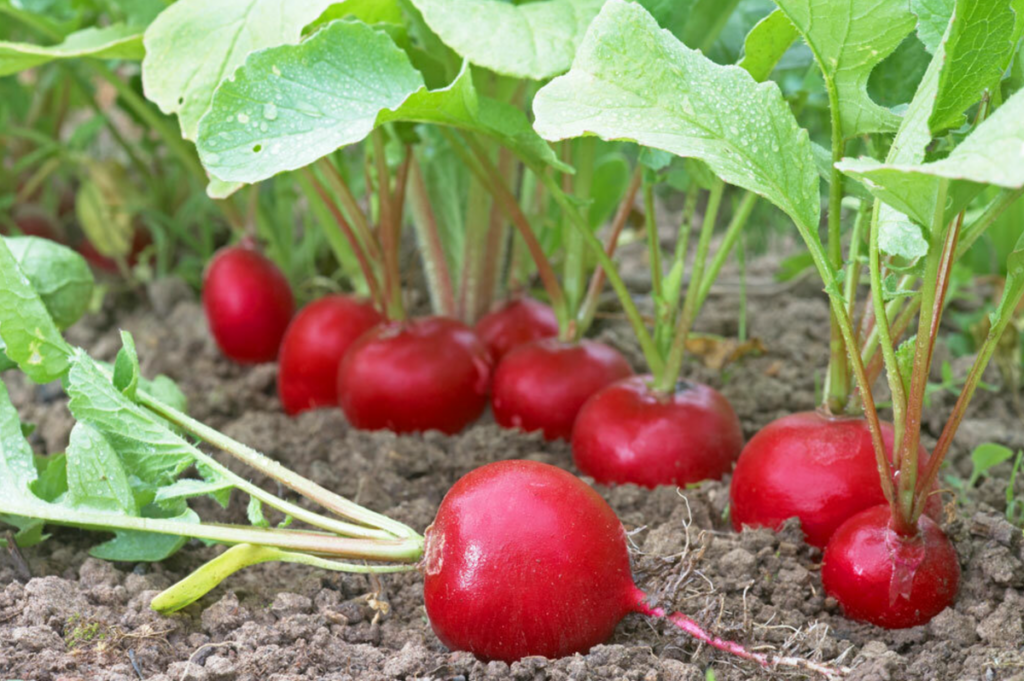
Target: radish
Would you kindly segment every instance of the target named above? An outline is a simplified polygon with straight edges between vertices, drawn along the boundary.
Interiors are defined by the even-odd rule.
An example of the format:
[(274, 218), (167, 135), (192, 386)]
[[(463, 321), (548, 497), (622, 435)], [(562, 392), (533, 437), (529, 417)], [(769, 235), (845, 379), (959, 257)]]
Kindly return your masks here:
[(486, 315), (476, 324), (475, 328), (478, 335), (488, 348), (496, 362), (514, 348), (532, 341), (557, 336), (559, 329), (558, 320), (552, 308), (531, 298), (516, 298)]
[(486, 406), (491, 377), (492, 364), (489, 352), (471, 328), (455, 320), (438, 317), (427, 317), (400, 322), (388, 322), (377, 326), (359, 338), (344, 356), (337, 374), (337, 389), (340, 405), (353, 426), (370, 430), (389, 429), (398, 433), (437, 430), (450, 434), (456, 433), (480, 416)]
[[(789, 517), (799, 518), (807, 543), (822, 549), (840, 525), (860, 511), (885, 502), (868, 423), (862, 418), (828, 416), (820, 412), (805, 412), (784, 417), (769, 424), (754, 436), (740, 455), (730, 484), (730, 512), (732, 525), (737, 532), (745, 526), (779, 529)], [(888, 458), (892, 458), (894, 434), (892, 424), (880, 423)], [(928, 512), (938, 518), (941, 506), (938, 496), (932, 496)], [(919, 455), (928, 456), (922, 447)]]
[(344, 295), (331, 295), (309, 304), (298, 313), (287, 328), (280, 347), (278, 373), (278, 390), (283, 407), (288, 414), (294, 415), (306, 410), (338, 404), (338, 370), (343, 356), (355, 340), (384, 319), (371, 303)]
[(228, 357), (240, 363), (257, 363), (273, 361), (277, 356), (281, 341), (293, 313), (293, 297), (288, 281), (274, 263), (251, 248), (240, 246), (222, 248), (210, 262), (204, 276), (202, 298), (207, 319), (213, 336), (222, 352)]
[(743, 437), (739, 420), (728, 401), (717, 391), (703, 384), (680, 382), (673, 393), (666, 395), (652, 390), (652, 376), (637, 376), (614, 383), (590, 398), (580, 411), (573, 433), (572, 452), (577, 467), (600, 484), (618, 484), (631, 483), (651, 488), (664, 484), (682, 486), (708, 479), (719, 479), (731, 469), (743, 446)]
[(845, 671), (793, 658), (781, 658), (748, 651), (740, 645), (711, 635), (694, 620), (678, 612), (670, 614), (650, 603), (648, 597), (633, 583), (625, 530), (612, 509), (593, 489), (563, 469), (533, 461), (513, 460), (489, 464), (465, 475), (447, 493), (433, 522), (425, 533), (424, 600), (429, 621), (438, 638), (451, 649), (468, 651), (484, 660), (515, 661), (527, 656), (561, 657), (584, 652), (610, 638), (619, 621), (631, 612), (667, 619), (698, 640), (713, 647), (765, 665), (795, 666), (833, 676)]
[(494, 375), (492, 404), (495, 420), (504, 427), (521, 429), (528, 432), (541, 431), (547, 440), (569, 439), (579, 410), (594, 393), (613, 382), (631, 375), (632, 370), (625, 358), (616, 350), (602, 343), (586, 340), (574, 344), (552, 339), (545, 339), (521, 346), (504, 357)]
[(925, 623), (951, 604), (958, 590), (960, 569), (955, 550), (943, 531), (926, 515), (918, 519), (915, 534), (909, 538), (898, 535), (892, 526), (892, 512), (887, 504), (865, 509), (842, 524), (833, 536), (825, 552), (822, 567), (822, 582), (826, 591), (840, 602), (847, 617), (891, 629), (917, 626)]

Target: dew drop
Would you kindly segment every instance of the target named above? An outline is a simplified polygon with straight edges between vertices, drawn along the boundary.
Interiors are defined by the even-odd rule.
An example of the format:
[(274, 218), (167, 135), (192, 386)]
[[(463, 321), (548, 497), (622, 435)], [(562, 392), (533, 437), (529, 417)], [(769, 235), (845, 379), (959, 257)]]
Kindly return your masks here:
[(278, 108), (273, 102), (269, 102), (263, 105), (263, 117), (269, 121), (273, 121), (277, 119), (278, 115)]
[(237, 118), (238, 118), (238, 122), (244, 125), (248, 123), (250, 119), (248, 115), (244, 113), (238, 113)]

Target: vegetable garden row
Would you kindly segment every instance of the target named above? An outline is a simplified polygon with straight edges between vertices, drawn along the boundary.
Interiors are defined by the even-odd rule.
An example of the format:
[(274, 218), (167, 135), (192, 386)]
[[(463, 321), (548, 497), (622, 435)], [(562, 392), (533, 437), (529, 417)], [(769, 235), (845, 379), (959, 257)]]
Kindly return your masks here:
[[(956, 605), (963, 559), (944, 530), (945, 465), (969, 407), (995, 357), (1009, 400), (1020, 374), (1024, 271), (1024, 4), (1019, 0), (775, 0), (534, 0), (230, 0), (42, 1), (0, 2), (0, 99), (4, 156), (0, 174), (0, 367), (5, 381), (60, 382), (74, 423), (65, 453), (37, 456), (6, 387), (0, 389), (0, 520), (18, 530), (8, 541), (29, 552), (57, 525), (114, 534), (91, 555), (119, 563), (165, 562), (193, 539), (229, 547), (151, 600), (152, 609), (168, 615), (186, 608), (245, 568), (274, 561), (372, 577), (419, 570), (429, 624), (445, 647), (490, 661), (569, 657), (604, 643), (630, 612), (668, 623), (746, 666), (833, 678), (849, 674), (850, 666), (727, 641), (706, 618), (670, 611), (634, 583), (627, 532), (604, 497), (566, 469), (530, 460), (495, 460), (452, 485), (425, 532), (362, 506), (193, 417), (173, 380), (142, 376), (146, 350), (127, 331), (111, 364), (76, 346), (65, 331), (112, 296), (173, 274), (199, 287), (209, 332), (223, 356), (242, 366), (276, 362), (276, 391), (284, 413), (338, 409), (356, 430), (457, 435), (491, 413), (498, 426), (568, 443), (576, 471), (601, 486), (686, 487), (727, 478), (731, 527), (780, 529), (793, 517), (821, 556), (820, 583), (848, 619), (887, 629), (919, 628)], [(696, 326), (723, 270), (745, 271), (750, 243), (793, 236), (783, 275), (813, 277), (829, 303), (829, 345), (819, 408), (776, 419), (745, 442), (741, 420), (722, 393), (691, 375)], [(937, 356), (951, 344), (951, 301), (983, 284), (992, 287), (963, 355), (973, 358), (962, 381), (943, 378), (959, 395), (929, 448)], [(593, 335), (609, 308), (631, 330), (643, 367)], [(233, 495), (246, 499), (248, 524), (224, 523), (201, 497), (227, 508)], [(620, 248), (642, 249), (644, 283), (626, 272)], [(1008, 485), (1006, 516), (1018, 522), (1017, 456)], [(1013, 459), (1013, 451), (997, 448), (981, 469)], [(253, 483), (254, 475), (278, 482), (276, 492)], [(679, 224), (663, 224), (666, 204)], [(271, 526), (264, 508), (285, 518)]]

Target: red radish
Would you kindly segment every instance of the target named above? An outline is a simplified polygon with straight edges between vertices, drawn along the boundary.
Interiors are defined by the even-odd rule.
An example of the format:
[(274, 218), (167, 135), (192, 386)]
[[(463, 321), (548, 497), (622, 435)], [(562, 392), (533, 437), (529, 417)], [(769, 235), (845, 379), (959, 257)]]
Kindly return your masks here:
[(647, 602), (647, 596), (633, 583), (625, 530), (611, 508), (593, 489), (566, 471), (540, 462), (515, 460), (488, 464), (464, 476), (448, 491), (431, 526), (425, 532), (424, 599), (429, 620), (439, 639), (451, 649), (468, 651), (485, 660), (498, 660), (511, 663), (526, 656), (561, 657), (584, 652), (609, 638), (620, 620), (631, 612), (666, 618), (694, 637), (711, 646), (766, 665), (796, 666), (834, 676), (843, 671), (791, 658), (776, 658), (745, 650), (742, 646), (710, 635), (697, 622), (680, 613), (669, 614)]
[(220, 349), (228, 357), (240, 363), (257, 363), (273, 361), (277, 356), (281, 341), (293, 313), (294, 302), (288, 281), (274, 263), (251, 248), (236, 246), (221, 249), (210, 262), (204, 276), (202, 297), (207, 319), (212, 333)]
[(728, 401), (718, 392), (704, 384), (680, 382), (672, 395), (662, 395), (651, 388), (653, 376), (635, 376), (612, 384), (591, 397), (580, 411), (573, 430), (572, 447), (574, 461), (580, 470), (601, 484), (620, 484), (631, 483), (651, 488), (661, 485), (684, 485), (710, 479), (719, 479), (731, 469), (743, 446), (743, 436), (739, 420)]
[[(730, 488), (732, 525), (738, 532), (744, 526), (778, 529), (787, 518), (799, 517), (808, 544), (823, 548), (840, 525), (862, 510), (886, 502), (879, 479), (878, 468), (867, 421), (860, 418), (830, 417), (817, 412), (805, 412), (787, 416), (772, 422), (755, 435), (745, 447), (736, 465)], [(887, 451), (891, 459), (894, 439), (892, 424), (881, 423), (882, 433)], [(928, 511), (937, 516), (941, 506), (939, 498), (933, 495)], [(927, 453), (921, 448), (921, 460), (927, 460)]]
[(343, 295), (331, 295), (309, 304), (298, 313), (288, 327), (281, 344), (278, 371), (278, 391), (285, 411), (292, 416), (306, 410), (338, 404), (338, 370), (343, 356), (356, 339), (384, 319), (370, 302)]
[(388, 322), (375, 327), (357, 340), (343, 358), (337, 375), (339, 403), (353, 426), (370, 430), (389, 429), (396, 432), (416, 432), (434, 429), (450, 434), (456, 433), (480, 416), (486, 406), (492, 367), (490, 355), (473, 330), (456, 320), (438, 317), (428, 317), (399, 322)]
[(565, 343), (550, 338), (520, 346), (504, 357), (495, 372), (492, 399), (492, 407), (496, 421), (505, 428), (518, 428), (528, 432), (541, 430), (546, 440), (569, 439), (579, 410), (588, 399), (607, 385), (631, 375), (632, 371), (627, 361), (618, 351), (602, 343), (585, 340), (575, 343)]
[[(94, 267), (109, 273), (116, 274), (120, 273), (117, 261), (99, 252), (89, 240), (85, 239), (77, 247), (78, 252)], [(132, 242), (126, 261), (129, 267), (133, 267), (137, 264), (139, 255), (152, 244), (152, 238), (146, 229), (136, 229), (133, 235)]]
[(508, 302), (503, 306), (480, 319), (475, 328), (478, 335), (488, 348), (496, 362), (514, 348), (533, 341), (557, 336), (559, 331), (558, 321), (554, 312), (549, 306), (529, 298), (518, 298)]
[(892, 510), (885, 504), (864, 510), (843, 523), (833, 536), (824, 554), (822, 570), (822, 582), (826, 591), (840, 602), (847, 617), (890, 629), (907, 628), (923, 624), (952, 604), (958, 589), (960, 570), (956, 552), (950, 541), (934, 521), (922, 515), (917, 523), (916, 537), (901, 537), (892, 527)]
[(48, 239), (63, 244), (65, 240), (61, 237), (51, 221), (43, 215), (30, 212), (23, 212), (14, 219), (14, 224), (23, 236), (33, 236)]

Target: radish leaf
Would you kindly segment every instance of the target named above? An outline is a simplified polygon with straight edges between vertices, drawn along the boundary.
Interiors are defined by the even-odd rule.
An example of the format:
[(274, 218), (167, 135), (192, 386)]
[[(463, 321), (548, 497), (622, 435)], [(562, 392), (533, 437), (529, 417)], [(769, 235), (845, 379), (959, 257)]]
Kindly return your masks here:
[(219, 0), (213, 3), (203, 0), (180, 0), (162, 12), (146, 31), (144, 37), (146, 56), (142, 63), (144, 92), (166, 114), (177, 114), (184, 138), (195, 140), (200, 119), (209, 108), (215, 88), (224, 78), (229, 77), (250, 53), (265, 48), (299, 41), (304, 26), (316, 19), (333, 1), (329, 0)]
[(505, 75), (542, 81), (569, 69), (575, 51), (590, 23), (600, 10), (604, 0), (545, 0), (519, 5), (493, 0), (412, 0), (412, 4), (418, 9), (429, 27), (454, 51), (472, 63)]
[(899, 125), (899, 116), (872, 101), (867, 92), (867, 82), (871, 72), (884, 58), (894, 51), (915, 26), (915, 19), (907, 7), (906, 0), (852, 0), (838, 4), (832, 0), (778, 0), (779, 7), (789, 18), (810, 47), (821, 70), (838, 116), (842, 137), (847, 138), (864, 133), (895, 131)]
[(12, 361), (16, 362), (24, 373), (37, 383), (48, 383), (66, 374), (71, 348), (62, 337), (42, 301), (6, 244), (6, 239), (0, 237), (0, 295), (4, 302), (0, 307), (0, 335), (5, 345), (4, 352)]
[(91, 510), (119, 512), (128, 515), (138, 515), (138, 510), (134, 494), (121, 461), (109, 442), (98, 431), (80, 421), (72, 429), (66, 456), (66, 469), (68, 488), (67, 502), (74, 507), (87, 508)]
[(86, 57), (101, 59), (119, 59), (138, 60), (143, 58), (144, 52), (140, 28), (123, 24), (115, 24), (100, 28), (90, 27), (68, 35), (62, 43), (52, 46), (43, 46), (27, 43), (0, 41), (0, 76), (11, 75), (56, 60)]
[(363, 140), (374, 128), (387, 122), (402, 121), (447, 125), (491, 135), (536, 169), (548, 164), (560, 166), (552, 150), (533, 131), (523, 113), (512, 106), (476, 95), (467, 63), (452, 84), (440, 90), (426, 90), (421, 74), (387, 35), (359, 22), (336, 21), (297, 46), (283, 46), (254, 54), (237, 73), (235, 79), (226, 81), (217, 89), (211, 109), (201, 122), (198, 146), (203, 163), (212, 174), (226, 181), (257, 182), (283, 171), (298, 169), (342, 147)]
[(682, 156), (703, 159), (720, 178), (766, 197), (808, 230), (817, 228), (820, 211), (819, 180), (806, 130), (801, 130), (775, 83), (757, 84), (746, 71), (735, 66), (719, 66), (678, 41), (638, 5), (610, 0), (591, 26), (569, 73), (552, 81), (538, 92), (534, 104), (537, 130), (550, 141), (592, 134), (611, 140), (630, 140)]
[(5, 238), (5, 242), (16, 262), (42, 301), (47, 311), (57, 327), (63, 329), (69, 327), (85, 313), (91, 300), (95, 280), (83, 257), (71, 249), (48, 239), (27, 236)]
[(797, 29), (782, 10), (776, 9), (752, 28), (744, 41), (744, 56), (739, 65), (750, 73), (756, 81), (761, 82), (767, 80), (783, 55), (790, 47), (799, 35)]

